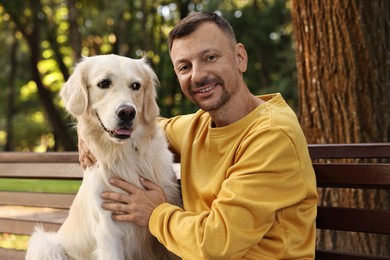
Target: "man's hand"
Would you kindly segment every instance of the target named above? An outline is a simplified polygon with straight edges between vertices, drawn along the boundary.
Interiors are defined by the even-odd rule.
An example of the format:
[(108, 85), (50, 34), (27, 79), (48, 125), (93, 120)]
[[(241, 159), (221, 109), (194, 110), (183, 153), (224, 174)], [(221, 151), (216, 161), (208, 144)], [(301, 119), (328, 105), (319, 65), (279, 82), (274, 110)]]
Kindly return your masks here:
[(79, 161), (84, 170), (88, 167), (93, 166), (96, 162), (97, 161), (95, 157), (91, 152), (88, 147), (85, 143), (83, 139), (82, 139), (79, 134), (78, 144), (79, 154)]
[(112, 192), (103, 192), (100, 197), (105, 200), (102, 205), (103, 209), (109, 210), (113, 212), (112, 218), (117, 221), (125, 222), (126, 221), (132, 222), (140, 226), (148, 226), (149, 219), (154, 209), (159, 205), (167, 201), (165, 194), (161, 187), (151, 181), (140, 178), (141, 183), (145, 189), (141, 189), (132, 184), (116, 178), (109, 179), (111, 184), (127, 192), (127, 194)]

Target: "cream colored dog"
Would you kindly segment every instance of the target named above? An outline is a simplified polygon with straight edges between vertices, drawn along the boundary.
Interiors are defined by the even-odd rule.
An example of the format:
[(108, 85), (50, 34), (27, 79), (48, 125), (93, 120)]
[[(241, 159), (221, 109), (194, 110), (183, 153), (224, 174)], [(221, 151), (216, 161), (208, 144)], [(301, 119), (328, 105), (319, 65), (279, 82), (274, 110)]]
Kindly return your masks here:
[(30, 239), (26, 260), (59, 259), (76, 259), (80, 260), (95, 259), (107, 260), (124, 259), (166, 259), (173, 256), (144, 228), (131, 223), (114, 222), (111, 217), (111, 212), (102, 209), (101, 191), (120, 190), (110, 185), (108, 181), (110, 177), (117, 177), (128, 181), (140, 187), (139, 177), (141, 176), (160, 185), (164, 190), (171, 203), (179, 204), (179, 193), (176, 179), (172, 167), (172, 156), (168, 149), (164, 134), (155, 121), (159, 113), (155, 98), (158, 79), (144, 59), (136, 60), (115, 55), (103, 55), (85, 58), (77, 65), (73, 74), (63, 86), (60, 95), (68, 112), (77, 119), (78, 132), (96, 157), (98, 165), (86, 170), (82, 184), (71, 207), (68, 217), (57, 233), (47, 233), (38, 227)]

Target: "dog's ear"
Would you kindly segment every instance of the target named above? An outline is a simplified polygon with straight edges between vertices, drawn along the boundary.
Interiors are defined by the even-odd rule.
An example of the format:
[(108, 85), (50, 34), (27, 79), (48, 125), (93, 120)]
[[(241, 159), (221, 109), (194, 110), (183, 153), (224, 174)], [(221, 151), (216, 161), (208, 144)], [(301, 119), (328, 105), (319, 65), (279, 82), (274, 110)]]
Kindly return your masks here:
[(159, 81), (157, 76), (153, 70), (148, 63), (147, 63), (145, 58), (144, 57), (143, 62), (145, 62), (146, 72), (148, 76), (148, 86), (146, 86), (144, 96), (143, 109), (144, 113), (143, 114), (145, 118), (146, 122), (150, 123), (154, 122), (154, 121), (159, 114), (159, 108), (156, 101), (157, 95), (157, 89), (159, 86)]
[(60, 92), (60, 96), (62, 100), (67, 111), (74, 116), (79, 116), (83, 114), (87, 107), (88, 103), (87, 83), (85, 79), (86, 75), (85, 73), (87, 68), (86, 60), (84, 59), (79, 63), (77, 65), (73, 73), (70, 77), (64, 84)]

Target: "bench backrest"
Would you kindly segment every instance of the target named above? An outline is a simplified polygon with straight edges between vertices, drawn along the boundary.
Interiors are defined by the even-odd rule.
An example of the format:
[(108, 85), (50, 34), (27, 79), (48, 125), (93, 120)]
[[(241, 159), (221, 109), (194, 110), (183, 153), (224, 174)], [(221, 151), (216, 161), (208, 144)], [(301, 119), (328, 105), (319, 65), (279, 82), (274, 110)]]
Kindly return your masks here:
[[(351, 158), (375, 158), (390, 158), (390, 143), (378, 143), (374, 144), (349, 144), (309, 145), (309, 149), (317, 179), (318, 188), (345, 188), (378, 189), (390, 190), (390, 163), (370, 163), (348, 162), (339, 163), (329, 162), (330, 159)], [(19, 153), (0, 153), (0, 178), (25, 178), (65, 180), (82, 180), (82, 170), (78, 162), (78, 156), (77, 152), (27, 153)], [(36, 223), (40, 222), (48, 230), (58, 230), (74, 198), (74, 194), (13, 192), (0, 190), (0, 206), (26, 206), (52, 208), (56, 210), (53, 217), (46, 217), (41, 214), (25, 216), (3, 216), (0, 209), (0, 232), (19, 234), (31, 234)], [(390, 212), (387, 208), (370, 209), (324, 206), (320, 205), (318, 209), (317, 222), (317, 230), (331, 230), (374, 233), (390, 235)], [(331, 250), (316, 249), (316, 259), (390, 259), (390, 257), (382, 257), (368, 256)], [(16, 255), (15, 251), (0, 249), (0, 257), (8, 254), (9, 258)], [(325, 159), (325, 162), (316, 162), (320, 159)], [(57, 213), (61, 218), (55, 218)]]
[[(384, 190), (389, 194), (390, 190), (390, 165), (389, 160), (379, 160), (377, 159), (390, 158), (390, 143), (373, 143), (371, 144), (331, 144), (309, 145), (310, 154), (313, 161), (313, 166), (316, 174), (318, 190), (331, 188), (338, 189), (349, 188), (366, 190), (373, 193), (379, 189)], [(387, 241), (390, 241), (390, 212), (389, 208), (383, 207), (376, 208), (348, 207), (347, 206), (337, 207), (330, 205), (319, 205), (316, 223), (319, 230), (329, 230), (338, 231), (359, 232), (377, 234), (385, 234), (387, 237)], [(325, 250), (317, 249), (316, 254), (316, 259), (348, 260), (349, 259), (390, 259), (390, 257), (367, 255), (330, 250)], [(358, 160), (347, 160), (343, 162), (333, 162), (337, 159), (360, 159)], [(376, 162), (366, 162), (362, 159), (375, 159)], [(369, 240), (363, 243), (369, 243)]]

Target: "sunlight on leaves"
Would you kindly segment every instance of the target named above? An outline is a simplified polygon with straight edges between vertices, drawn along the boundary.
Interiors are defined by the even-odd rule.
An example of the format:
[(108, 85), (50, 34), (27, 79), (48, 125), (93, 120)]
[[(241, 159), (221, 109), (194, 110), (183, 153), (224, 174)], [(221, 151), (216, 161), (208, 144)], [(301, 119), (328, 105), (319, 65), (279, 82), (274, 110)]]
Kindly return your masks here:
[(31, 120), (36, 123), (43, 123), (45, 119), (44, 114), (42, 112), (38, 111), (34, 113), (31, 116)]
[(63, 76), (59, 71), (55, 71), (51, 73), (45, 76), (44, 75), (43, 81), (45, 85), (50, 87), (50, 89), (54, 91), (58, 91), (61, 87), (63, 80)]
[(53, 56), (53, 51), (49, 49), (44, 51), (43, 51), (42, 55), (44, 59), (48, 59)]
[(50, 45), (49, 41), (42, 41), (41, 43), (41, 47), (45, 49), (49, 48), (50, 46)]
[(26, 85), (22, 86), (20, 92), (20, 97), (22, 101), (27, 101), (31, 96), (36, 94), (37, 92), (37, 87), (35, 82), (33, 81), (29, 81)]
[(65, 35), (59, 35), (56, 39), (57, 42), (61, 44), (66, 43), (68, 39), (69, 38)]
[(46, 135), (41, 135), (40, 144), (36, 146), (33, 148), (33, 152), (45, 152), (50, 148), (52, 148), (55, 144), (54, 135), (50, 134), (44, 134)]
[(7, 135), (6, 131), (0, 131), (0, 144), (3, 145), (6, 143), (6, 139)]
[(112, 50), (112, 45), (107, 43), (105, 43), (101, 45), (101, 51), (104, 53), (110, 53)]
[(39, 62), (38, 67), (39, 71), (43, 74), (47, 73), (52, 70), (56, 69), (56, 61), (52, 59), (47, 59), (50, 58), (53, 54), (52, 50), (48, 50), (43, 52), (45, 53), (43, 54), (46, 59)]

